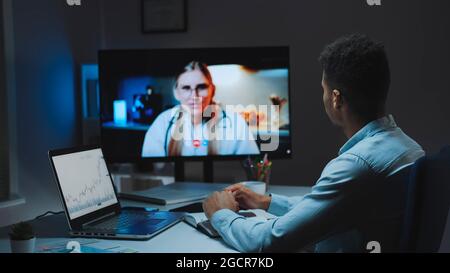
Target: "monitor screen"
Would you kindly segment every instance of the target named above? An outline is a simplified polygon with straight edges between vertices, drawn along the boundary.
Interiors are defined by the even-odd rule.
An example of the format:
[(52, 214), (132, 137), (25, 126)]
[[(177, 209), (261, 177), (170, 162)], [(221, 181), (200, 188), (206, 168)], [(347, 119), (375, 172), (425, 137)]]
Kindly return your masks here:
[(72, 220), (77, 218), (118, 203), (111, 178), (101, 149), (95, 149), (86, 151), (56, 156), (52, 157), (58, 181), (70, 219)]
[(184, 157), (208, 157), (212, 156), (229, 157), (268, 154), (273, 157), (291, 157), (291, 144), (289, 106), (289, 47), (256, 47), (248, 48), (171, 49), (139, 50), (104, 50), (99, 52), (99, 68), (102, 140), (102, 146), (109, 161), (122, 161)]

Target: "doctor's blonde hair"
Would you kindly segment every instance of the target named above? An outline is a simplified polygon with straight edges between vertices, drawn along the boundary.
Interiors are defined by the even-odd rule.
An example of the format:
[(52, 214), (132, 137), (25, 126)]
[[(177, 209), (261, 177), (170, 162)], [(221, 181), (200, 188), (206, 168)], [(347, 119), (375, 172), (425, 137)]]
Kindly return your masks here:
[[(179, 114), (175, 123), (174, 131), (172, 133), (168, 148), (168, 156), (182, 156), (183, 140), (183, 133), (184, 125), (183, 118), (184, 114), (188, 114), (182, 106), (180, 106)], [(212, 77), (207, 65), (198, 61), (193, 61), (184, 67), (184, 69), (177, 75), (174, 90), (174, 95), (178, 86), (178, 81), (181, 75), (187, 72), (196, 71), (200, 71), (210, 84), (213, 88), (213, 93), (212, 98), (215, 94), (215, 88)], [(208, 132), (215, 132), (214, 128), (210, 128), (216, 124), (218, 119), (217, 116), (216, 111), (219, 106), (212, 100), (209, 107), (214, 107), (213, 113), (211, 117), (212, 121), (208, 122)], [(217, 155), (217, 142), (214, 134), (209, 136), (208, 149), (208, 155)], [(201, 109), (204, 111), (206, 109)]]

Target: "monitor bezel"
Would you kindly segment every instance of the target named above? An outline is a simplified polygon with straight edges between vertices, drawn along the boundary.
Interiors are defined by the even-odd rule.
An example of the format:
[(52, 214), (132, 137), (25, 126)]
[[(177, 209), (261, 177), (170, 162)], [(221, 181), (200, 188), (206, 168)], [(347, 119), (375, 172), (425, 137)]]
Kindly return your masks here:
[[(102, 82), (101, 55), (106, 53), (115, 52), (132, 52), (159, 51), (161, 52), (187, 50), (219, 50), (260, 49), (280, 49), (287, 50), (288, 62), (287, 66), (288, 70), (288, 88), (289, 118), (289, 123), (288, 127), (289, 131), (290, 153), (282, 152), (267, 152), (270, 159), (285, 160), (292, 159), (293, 155), (293, 145), (292, 141), (293, 137), (292, 126), (293, 122), (291, 98), (292, 100), (291, 83), (291, 53), (290, 46), (286, 45), (278, 45), (274, 46), (260, 46), (224, 47), (200, 47), (176, 48), (130, 49), (106, 49), (98, 51), (99, 79), (99, 89), (100, 120), (99, 124), (100, 128), (100, 144), (102, 144), (104, 135), (103, 119), (102, 86)], [(183, 156), (145, 157), (139, 156), (135, 157), (121, 156), (116, 157), (110, 156), (105, 153), (105, 158), (108, 163), (116, 164), (129, 163), (138, 163), (147, 164), (157, 162), (202, 161), (224, 161), (243, 160), (249, 157), (255, 158), (264, 156), (266, 153), (255, 154), (251, 155), (217, 155), (195, 156)]]

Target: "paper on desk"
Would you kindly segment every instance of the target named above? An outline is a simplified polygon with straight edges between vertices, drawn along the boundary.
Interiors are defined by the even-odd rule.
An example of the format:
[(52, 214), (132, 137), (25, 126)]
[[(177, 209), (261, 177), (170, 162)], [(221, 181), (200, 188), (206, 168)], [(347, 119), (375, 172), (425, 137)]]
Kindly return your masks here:
[(70, 239), (49, 243), (42, 245), (37, 246), (37, 253), (66, 253), (68, 252), (66, 248), (67, 244), (71, 241), (76, 241), (80, 243), (81, 247), (81, 253), (136, 253), (139, 251), (126, 247), (122, 246), (114, 242), (107, 241), (103, 240), (93, 239), (87, 239), (80, 238), (76, 239)]
[(98, 241), (89, 245), (90, 246), (100, 249), (117, 253), (138, 253), (138, 251), (121, 245), (116, 242), (113, 241), (99, 240)]
[(80, 243), (81, 247), (98, 241), (97, 239), (77, 239), (69, 240), (71, 239), (67, 239), (65, 240), (57, 241), (40, 245), (39, 244), (36, 248), (37, 252), (42, 253), (57, 251), (66, 248), (68, 242), (72, 241), (76, 241)]

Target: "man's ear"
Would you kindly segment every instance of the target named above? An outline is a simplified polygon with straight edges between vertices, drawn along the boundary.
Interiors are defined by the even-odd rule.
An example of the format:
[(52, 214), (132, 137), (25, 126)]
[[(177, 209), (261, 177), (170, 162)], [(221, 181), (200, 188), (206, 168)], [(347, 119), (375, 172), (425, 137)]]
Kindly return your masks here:
[(343, 99), (342, 95), (340, 91), (336, 89), (335, 88), (332, 92), (332, 105), (334, 109), (338, 109), (342, 107), (343, 103)]

